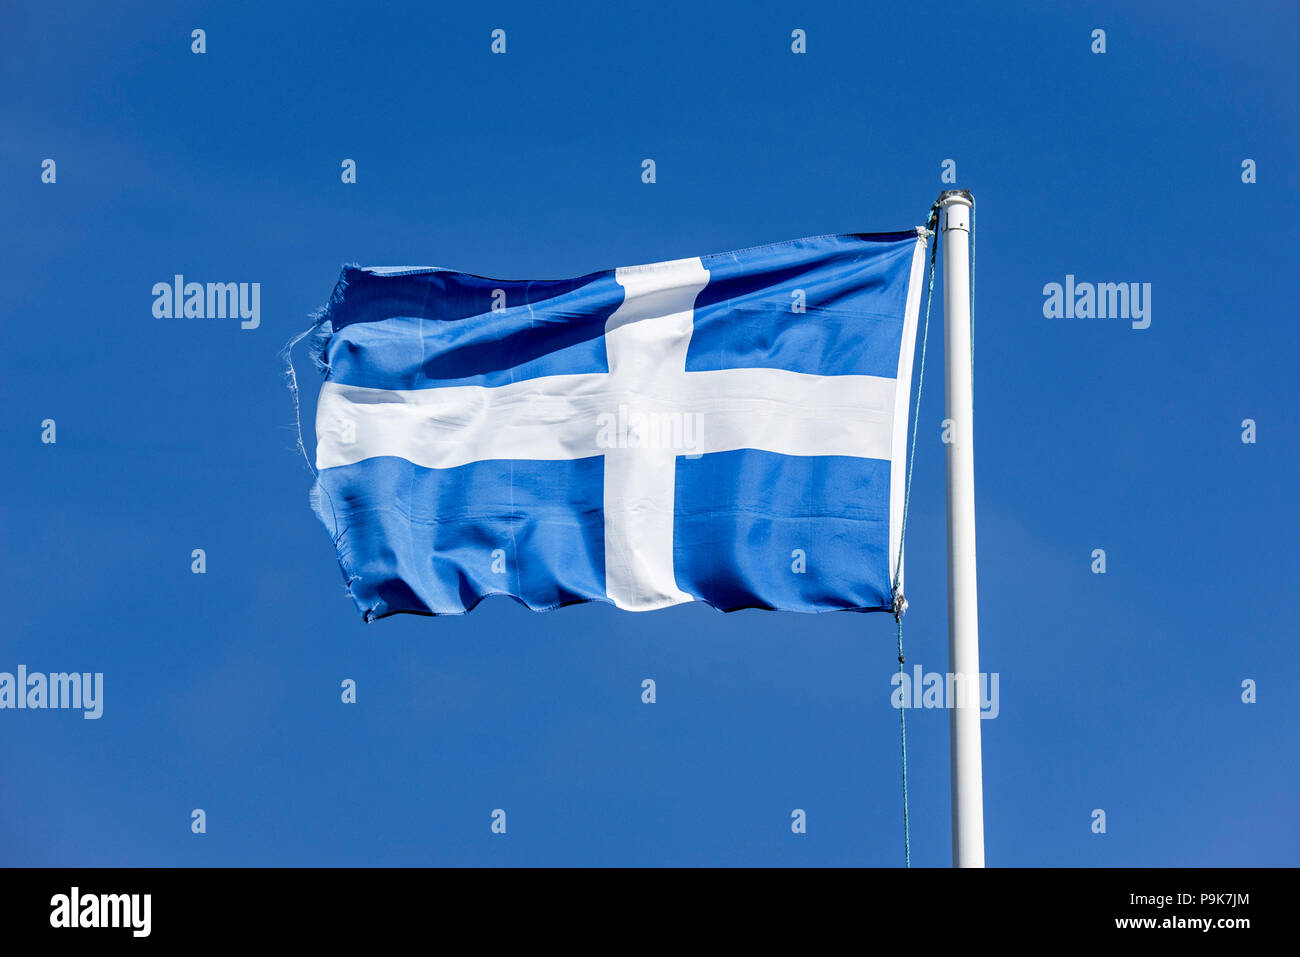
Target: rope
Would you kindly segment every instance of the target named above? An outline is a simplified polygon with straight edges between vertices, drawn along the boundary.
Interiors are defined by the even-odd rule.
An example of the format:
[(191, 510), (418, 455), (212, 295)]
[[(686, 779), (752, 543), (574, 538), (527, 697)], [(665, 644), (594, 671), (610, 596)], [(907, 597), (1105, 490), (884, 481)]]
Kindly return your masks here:
[[(922, 339), (922, 348), (918, 374), (917, 397), (913, 417), (911, 446), (905, 484), (904, 506), (900, 532), (899, 554), (892, 587), (894, 613), (897, 625), (897, 647), (900, 677), (904, 675), (905, 656), (903, 649), (902, 617), (908, 605), (899, 587), (908, 514), (919, 418), (921, 396), (923, 387), (938, 242), (939, 203), (935, 202), (931, 209), (927, 228), (934, 241), (931, 249), (925, 317)], [(905, 867), (910, 868), (910, 833), (906, 720), (907, 707), (900, 707), (900, 745), (901, 757)]]
[[(910, 869), (910, 832), (907, 772), (906, 703), (899, 708), (900, 720), (900, 738), (902, 770), (903, 820), (905, 860), (905, 867)], [(902, 624), (900, 616), (897, 620), (897, 629), (899, 674), (903, 674), (905, 661), (902, 644)]]

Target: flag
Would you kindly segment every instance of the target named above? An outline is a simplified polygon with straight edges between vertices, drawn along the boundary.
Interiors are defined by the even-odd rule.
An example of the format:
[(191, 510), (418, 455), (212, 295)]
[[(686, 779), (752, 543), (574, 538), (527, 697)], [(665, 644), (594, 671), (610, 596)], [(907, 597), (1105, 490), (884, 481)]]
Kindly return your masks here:
[(314, 509), (332, 537), (348, 589), (367, 622), (396, 613), (460, 614), (490, 595), (509, 595), (535, 611), (595, 600), (638, 612), (699, 600), (725, 611), (754, 608), (802, 611), (891, 609), (899, 558), (910, 382), (927, 233), (908, 232), (819, 236), (725, 253), (603, 271), (570, 280), (505, 281), (438, 268), (346, 267), (315, 327), (316, 354), (325, 379), (318, 401)]

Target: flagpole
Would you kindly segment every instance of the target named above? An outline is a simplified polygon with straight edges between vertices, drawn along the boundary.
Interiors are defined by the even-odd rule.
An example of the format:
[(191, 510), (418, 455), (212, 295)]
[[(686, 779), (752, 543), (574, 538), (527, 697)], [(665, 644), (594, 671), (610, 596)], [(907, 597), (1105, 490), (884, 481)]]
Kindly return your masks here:
[(941, 193), (944, 304), (947, 440), (947, 495), (950, 685), (955, 700), (949, 700), (953, 867), (984, 867), (984, 853), (978, 635), (974, 493), (972, 344), (971, 337), (969, 237), (973, 198), (966, 190), (949, 190)]

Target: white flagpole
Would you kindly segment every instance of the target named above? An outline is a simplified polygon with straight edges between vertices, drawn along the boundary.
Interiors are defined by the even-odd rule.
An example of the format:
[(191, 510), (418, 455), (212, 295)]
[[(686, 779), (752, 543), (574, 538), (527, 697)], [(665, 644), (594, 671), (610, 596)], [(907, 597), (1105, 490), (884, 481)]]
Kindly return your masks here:
[(965, 190), (947, 190), (939, 196), (942, 218), (946, 391), (946, 412), (950, 430), (947, 448), (947, 508), (949, 608), (949, 668), (955, 700), (949, 700), (953, 867), (984, 867), (984, 853), (976, 565), (973, 439), (973, 401), (969, 248), (972, 196)]

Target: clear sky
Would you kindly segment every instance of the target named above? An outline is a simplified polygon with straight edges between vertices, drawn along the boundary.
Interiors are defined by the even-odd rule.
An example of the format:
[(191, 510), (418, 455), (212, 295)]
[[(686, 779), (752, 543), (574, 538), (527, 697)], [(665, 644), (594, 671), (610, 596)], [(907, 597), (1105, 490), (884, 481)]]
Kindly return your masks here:
[[(719, 613), (697, 604), (637, 615), (594, 604), (539, 615), (499, 598), (460, 618), (395, 617), (365, 626), (346, 595), (330, 541), (306, 502), (311, 475), (295, 448), (294, 409), (276, 353), (329, 295), (342, 263), (446, 266), (500, 278), (554, 278), (822, 233), (895, 230), (923, 223), (948, 158), (977, 205), (975, 392), (981, 667), (999, 675), (1000, 714), (983, 724), (987, 861), (992, 865), (1295, 865), (1300, 858), (1296, 708), (1297, 334), (1293, 296), (1300, 15), (1292, 3), (924, 4), (176, 4), (9, 3), (0, 17), (0, 188), (3, 300), (0, 670), (103, 672), (103, 713), (0, 710), (0, 865), (578, 864), (901, 865), (903, 855), (893, 619), (886, 615)], [(937, 288), (908, 537), (908, 663), (947, 669), (941, 308)], [(913, 863), (950, 862), (947, 712), (908, 712)], [(180, 273), (193, 280), (261, 283), (261, 322), (155, 319), (151, 287)], [(1149, 329), (1121, 319), (1045, 319), (1043, 286), (1076, 281), (1151, 283)], [(320, 378), (300, 361), (308, 426)], [(507, 835), (489, 832), (495, 808), (507, 810)], [(506, 30), (506, 55), (490, 53), (492, 29)], [(206, 29), (206, 54), (191, 53), (192, 29)], [(206, 575), (190, 572), (194, 548), (206, 550)], [(791, 833), (794, 808), (806, 810), (807, 834)], [(657, 681), (657, 703), (640, 701), (645, 677)], [(357, 682), (357, 704), (339, 701), (346, 678)], [(206, 811), (207, 833), (190, 832), (194, 808)], [(806, 30), (807, 53), (792, 53), (792, 30)], [(340, 182), (345, 158), (357, 162), (357, 183)], [(655, 159), (657, 183), (641, 182), (643, 159)]]

